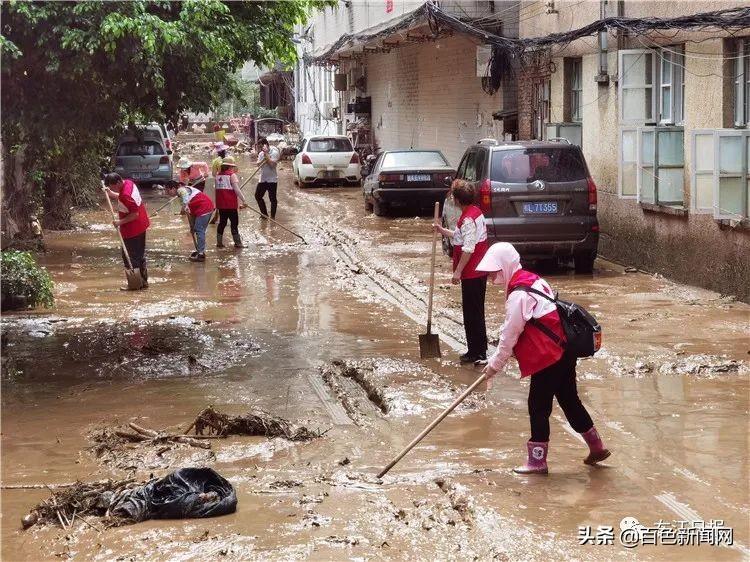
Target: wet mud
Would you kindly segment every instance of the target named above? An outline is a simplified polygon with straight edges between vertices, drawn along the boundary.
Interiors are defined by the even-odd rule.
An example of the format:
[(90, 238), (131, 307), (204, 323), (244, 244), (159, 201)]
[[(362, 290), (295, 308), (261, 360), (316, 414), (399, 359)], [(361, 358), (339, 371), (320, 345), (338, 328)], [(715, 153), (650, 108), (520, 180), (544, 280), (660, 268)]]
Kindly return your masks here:
[[(278, 221), (304, 235), (309, 245), (249, 213), (241, 213), (240, 228), (247, 249), (214, 249), (215, 233), (209, 229), (207, 263), (188, 263), (192, 242), (183, 218), (165, 211), (155, 218), (147, 242), (151, 288), (135, 295), (118, 291), (123, 278), (117, 243), (101, 210), (81, 214), (79, 231), (49, 234), (45, 263), (57, 284), (55, 309), (3, 317), (2, 559), (169, 560), (493, 559), (500, 560), (740, 560), (749, 557), (747, 422), (750, 408), (749, 359), (750, 307), (717, 294), (599, 261), (593, 275), (581, 276), (564, 267), (540, 271), (562, 295), (587, 307), (604, 326), (604, 348), (596, 357), (578, 363), (579, 390), (613, 456), (599, 469), (583, 466), (586, 448), (556, 406), (553, 412), (549, 478), (520, 477), (509, 470), (524, 460), (528, 423), (526, 400), (529, 387), (512, 364), (487, 392), (474, 393), (381, 481), (374, 476), (481, 371), (457, 363), (464, 344), (459, 289), (450, 284), (450, 261), (439, 257), (433, 326), (440, 335), (443, 358), (420, 362), (417, 335), (425, 330), (431, 219), (406, 213), (391, 219), (364, 214), (360, 190), (339, 188), (300, 190), (291, 184), (289, 163), (282, 163)], [(229, 480), (238, 492), (237, 513), (207, 520), (148, 521), (123, 528), (97, 529), (77, 520), (66, 529), (54, 524), (21, 529), (21, 518), (51, 494), (45, 485), (129, 478), (144, 481), (183, 466), (210, 466)], [(617, 527), (625, 516), (652, 526), (657, 520), (721, 519), (735, 530), (733, 547), (624, 547), (619, 544), (582, 546), (577, 539), (580, 525)], [(133, 433), (132, 423), (170, 435), (181, 435), (209, 403), (220, 416), (201, 430), (207, 436), (259, 412), (283, 422), (267, 435), (262, 422), (249, 425), (250, 432), (210, 440), (210, 449), (155, 439), (130, 441), (111, 432)], [(488, 286), (487, 314), (491, 340), (497, 340), (504, 296)], [(191, 157), (209, 158), (197, 139), (182, 147)], [(144, 190), (151, 210), (165, 201), (159, 193)], [(291, 440), (298, 427), (321, 435), (313, 439)], [(251, 173), (248, 156), (239, 155), (241, 181)]]

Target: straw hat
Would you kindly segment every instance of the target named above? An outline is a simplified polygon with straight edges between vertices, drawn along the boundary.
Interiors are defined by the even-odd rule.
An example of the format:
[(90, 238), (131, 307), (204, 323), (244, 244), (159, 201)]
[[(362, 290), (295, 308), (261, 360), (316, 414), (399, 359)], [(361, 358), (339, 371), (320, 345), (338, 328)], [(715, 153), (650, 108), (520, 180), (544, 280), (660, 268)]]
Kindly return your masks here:
[(222, 161), (222, 165), (225, 166), (229, 166), (238, 167), (233, 156), (226, 156)]
[(184, 156), (179, 159), (179, 160), (177, 164), (177, 167), (181, 169), (185, 169), (190, 168), (192, 164), (189, 159), (185, 156)]

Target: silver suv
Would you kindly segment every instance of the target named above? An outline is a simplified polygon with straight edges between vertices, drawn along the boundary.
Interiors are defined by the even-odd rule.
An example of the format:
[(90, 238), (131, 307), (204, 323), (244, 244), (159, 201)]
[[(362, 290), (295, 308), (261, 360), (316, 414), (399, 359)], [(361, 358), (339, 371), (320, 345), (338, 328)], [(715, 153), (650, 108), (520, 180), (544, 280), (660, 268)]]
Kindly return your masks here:
[[(475, 188), (477, 205), (482, 209), (486, 220), (489, 243), (504, 241), (512, 243), (526, 259), (573, 257), (576, 272), (591, 273), (597, 253), (599, 229), (597, 217), (597, 190), (580, 148), (565, 141), (536, 141), (500, 142), (490, 139), (484, 139), (466, 150), (458, 167), (456, 178), (470, 182)], [(453, 229), (461, 212), (449, 197), (443, 209), (443, 223), (448, 228)], [(450, 241), (444, 238), (444, 248), (450, 253)]]
[(170, 153), (159, 130), (147, 127), (142, 129), (130, 129), (119, 139), (116, 151), (113, 158), (114, 170), (124, 178), (132, 179), (141, 186), (157, 183), (164, 183), (172, 179), (173, 171)]

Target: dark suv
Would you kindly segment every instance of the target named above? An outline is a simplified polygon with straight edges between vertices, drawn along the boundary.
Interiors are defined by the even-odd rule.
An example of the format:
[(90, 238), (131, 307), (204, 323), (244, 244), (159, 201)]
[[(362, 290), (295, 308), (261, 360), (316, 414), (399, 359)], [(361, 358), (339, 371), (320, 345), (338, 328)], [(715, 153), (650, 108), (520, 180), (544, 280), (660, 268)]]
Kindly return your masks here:
[[(500, 142), (485, 139), (467, 149), (458, 167), (456, 178), (466, 180), (474, 185), (477, 205), (482, 209), (486, 220), (489, 243), (504, 241), (512, 243), (523, 257), (528, 259), (573, 257), (576, 271), (580, 273), (591, 273), (597, 253), (599, 227), (596, 215), (597, 207), (597, 195), (596, 186), (590, 175), (581, 149), (564, 141), (538, 141)], [(443, 221), (446, 228), (454, 229), (461, 210), (448, 198), (443, 209)], [(444, 246), (450, 252), (449, 240), (445, 239)]]

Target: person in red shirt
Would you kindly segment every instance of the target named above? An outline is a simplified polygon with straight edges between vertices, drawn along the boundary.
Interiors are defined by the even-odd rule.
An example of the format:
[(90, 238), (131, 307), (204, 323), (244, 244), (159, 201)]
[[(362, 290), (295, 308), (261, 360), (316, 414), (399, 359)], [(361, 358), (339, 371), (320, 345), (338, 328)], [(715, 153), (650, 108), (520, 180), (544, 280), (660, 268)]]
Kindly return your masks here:
[[(126, 248), (130, 257), (133, 268), (139, 269), (143, 280), (142, 288), (148, 288), (148, 276), (145, 253), (146, 243), (146, 232), (150, 225), (150, 222), (146, 208), (136, 184), (132, 180), (124, 179), (117, 173), (105, 174), (104, 181), (107, 196), (117, 201), (119, 218), (113, 221), (114, 226), (119, 228)], [(129, 267), (123, 251), (123, 261), (126, 267)]]
[(235, 248), (243, 248), (238, 226), (239, 217), (238, 210), (247, 207), (245, 198), (239, 187), (239, 181), (236, 174), (237, 164), (232, 156), (227, 156), (222, 163), (219, 174), (215, 177), (216, 183), (215, 190), (216, 206), (219, 211), (219, 222), (217, 226), (217, 248), (224, 248), (223, 235), (227, 222), (229, 221)]
[(451, 192), (455, 202), (461, 208), (462, 213), (454, 230), (449, 230), (438, 224), (433, 225), (434, 229), (453, 240), (453, 284), (461, 284), (463, 318), (464, 322), (468, 351), (459, 358), (462, 363), (487, 364), (487, 339), (485, 317), (485, 302), (487, 273), (478, 271), (476, 267), (487, 251), (487, 231), (482, 211), (474, 204), (475, 194), (473, 186), (464, 180), (456, 180), (452, 183)]
[(527, 443), (527, 462), (513, 470), (521, 474), (548, 474), (547, 457), (550, 433), (549, 419), (555, 397), (572, 429), (581, 434), (589, 449), (589, 455), (583, 460), (586, 465), (594, 465), (610, 456), (590, 416), (579, 397), (576, 382), (576, 368), (577, 358), (565, 349), (565, 334), (556, 305), (554, 292), (548, 283), (537, 275), (522, 268), (519, 253), (509, 242), (497, 242), (489, 249), (476, 269), (488, 273), (492, 283), (505, 289), (505, 317), (498, 346), (484, 370), (488, 380), (503, 370), (510, 357), (514, 356), (518, 362), (522, 378), (530, 377), (528, 408), (532, 436)]
[(209, 222), (215, 209), (213, 202), (208, 196), (197, 188), (176, 182), (172, 182), (166, 186), (166, 194), (171, 197), (179, 196), (182, 203), (182, 214), (188, 214), (192, 234), (194, 235), (195, 251), (191, 253), (189, 259), (194, 262), (205, 262), (206, 233)]

